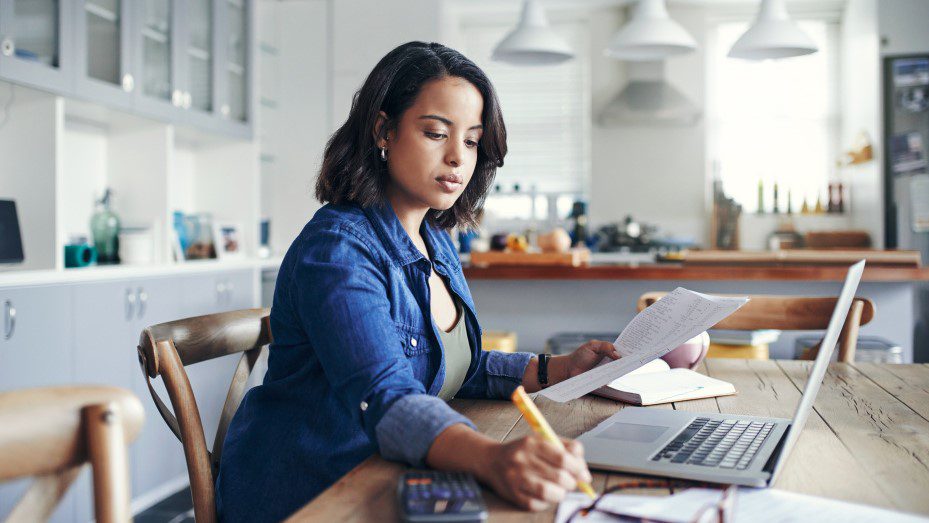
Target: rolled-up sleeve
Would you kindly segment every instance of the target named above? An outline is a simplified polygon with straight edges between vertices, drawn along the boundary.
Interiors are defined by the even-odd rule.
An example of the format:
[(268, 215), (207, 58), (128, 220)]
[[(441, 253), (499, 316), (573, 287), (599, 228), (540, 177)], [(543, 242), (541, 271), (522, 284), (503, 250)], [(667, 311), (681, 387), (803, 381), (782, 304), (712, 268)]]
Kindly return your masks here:
[(527, 366), (533, 354), (524, 352), (510, 353), (495, 351), (486, 351), (480, 350), (478, 354), (478, 362), (474, 374), (467, 379), (456, 396), (460, 398), (499, 399), (509, 397), (515, 388), (521, 384)]
[(326, 376), (337, 396), (385, 458), (402, 461), (421, 467), (434, 438), (451, 425), (461, 423), (474, 427), (470, 421), (436, 397), (428, 395), (423, 384), (416, 378), (405, 354), (392, 319), (387, 292), (386, 261), (378, 260), (367, 246), (365, 236), (348, 223), (317, 232), (304, 244), (300, 260), (295, 264), (293, 282), (300, 282), (291, 291), (303, 327), (313, 340), (314, 351)]

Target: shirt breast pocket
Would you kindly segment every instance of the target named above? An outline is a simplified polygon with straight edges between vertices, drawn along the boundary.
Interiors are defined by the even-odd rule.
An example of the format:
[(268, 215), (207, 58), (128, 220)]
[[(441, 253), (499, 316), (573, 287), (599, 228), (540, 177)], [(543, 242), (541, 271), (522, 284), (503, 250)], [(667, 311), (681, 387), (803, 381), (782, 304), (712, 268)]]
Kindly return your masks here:
[(422, 383), (427, 390), (438, 372), (438, 363), (440, 359), (434, 356), (439, 349), (431, 337), (422, 330), (402, 323), (396, 323), (403, 351), (409, 362), (416, 379)]
[(428, 335), (420, 329), (401, 323), (396, 323), (396, 325), (404, 352), (407, 357), (412, 357), (427, 354), (431, 351), (433, 343)]

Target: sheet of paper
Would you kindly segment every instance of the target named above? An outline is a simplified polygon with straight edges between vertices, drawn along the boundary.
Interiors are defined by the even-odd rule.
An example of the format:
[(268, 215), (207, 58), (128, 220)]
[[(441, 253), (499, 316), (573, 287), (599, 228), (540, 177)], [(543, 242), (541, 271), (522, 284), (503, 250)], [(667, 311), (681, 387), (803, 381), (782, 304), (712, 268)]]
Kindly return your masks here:
[(621, 358), (544, 389), (540, 395), (559, 402), (563, 402), (578, 398), (624, 375), (665, 354), (719, 322), (747, 302), (749, 298), (739, 297), (725, 297), (706, 295), (679, 287), (639, 313), (620, 334), (614, 343)]
[[(764, 514), (764, 521), (771, 523), (787, 523), (815, 521), (819, 523), (846, 523), (850, 521), (867, 521), (871, 523), (928, 523), (929, 519), (921, 516), (863, 505), (798, 494), (772, 489), (740, 489), (735, 499), (735, 523), (758, 521), (760, 515)], [(654, 497), (611, 495), (604, 499), (599, 506), (634, 517), (654, 519), (671, 522), (688, 523), (706, 505), (715, 503), (720, 498), (720, 491), (709, 489), (689, 489), (681, 493), (666, 497)], [(559, 506), (555, 522), (562, 523), (576, 509), (590, 504), (589, 498), (579, 493), (571, 493)], [(616, 520), (594, 512), (585, 517), (578, 517), (576, 521), (605, 523)]]

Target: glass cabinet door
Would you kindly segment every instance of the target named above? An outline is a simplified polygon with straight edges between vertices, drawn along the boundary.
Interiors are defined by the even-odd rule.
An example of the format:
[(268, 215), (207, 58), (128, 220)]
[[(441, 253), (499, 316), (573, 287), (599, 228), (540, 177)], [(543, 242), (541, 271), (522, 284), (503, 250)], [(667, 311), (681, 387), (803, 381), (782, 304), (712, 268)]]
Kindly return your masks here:
[(136, 89), (136, 80), (130, 71), (130, 23), (128, 6), (129, 0), (83, 0), (77, 3), (79, 9), (75, 17), (77, 34), (76, 45), (78, 51), (76, 89), (79, 95), (113, 105), (129, 105), (131, 94)]
[(214, 33), (216, 20), (213, 0), (188, 0), (187, 4), (186, 31), (186, 85), (184, 107), (189, 110), (204, 113), (212, 113), (215, 105), (214, 75), (215, 57)]
[(138, 22), (139, 82), (139, 92), (144, 97), (170, 103), (173, 94), (176, 102), (180, 102), (180, 93), (174, 95), (174, 72), (172, 68), (173, 59), (174, 23), (171, 0), (147, 0), (138, 4), (139, 14)]
[(247, 73), (249, 65), (247, 59), (248, 39), (247, 8), (244, 0), (226, 0), (227, 15), (226, 20), (227, 24), (225, 38), (225, 65), (224, 72), (227, 89), (225, 102), (221, 109), (222, 116), (235, 121), (244, 122), (248, 119), (248, 90)]
[(70, 63), (70, 46), (62, 44), (69, 41), (70, 33), (67, 22), (69, 3), (62, 0), (0, 0), (0, 76), (12, 81), (24, 83), (37, 87), (61, 92), (70, 87), (67, 67)]

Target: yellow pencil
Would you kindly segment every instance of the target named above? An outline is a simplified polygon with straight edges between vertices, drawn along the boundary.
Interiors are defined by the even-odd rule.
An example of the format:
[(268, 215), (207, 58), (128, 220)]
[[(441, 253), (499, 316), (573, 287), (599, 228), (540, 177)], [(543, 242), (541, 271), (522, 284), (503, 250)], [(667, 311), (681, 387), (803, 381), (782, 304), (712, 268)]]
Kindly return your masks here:
[[(565, 448), (562, 442), (558, 437), (535, 405), (522, 386), (518, 386), (512, 394), (511, 399), (513, 402), (522, 413), (532, 429), (544, 439), (549, 442), (564, 450)], [(589, 483), (585, 482), (578, 482), (578, 488), (593, 499), (596, 499), (596, 494)]]

